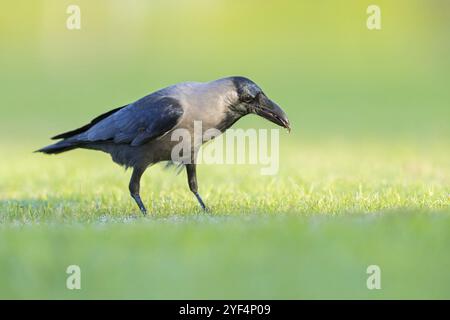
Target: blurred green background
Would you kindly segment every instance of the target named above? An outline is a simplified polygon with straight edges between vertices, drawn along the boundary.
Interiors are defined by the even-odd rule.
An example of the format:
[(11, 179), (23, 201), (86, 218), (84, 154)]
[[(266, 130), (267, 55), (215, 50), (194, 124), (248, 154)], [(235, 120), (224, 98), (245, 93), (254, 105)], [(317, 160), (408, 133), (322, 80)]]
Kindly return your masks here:
[[(152, 0), (114, 1), (110, 0), (32, 1), (17, 0), (0, 4), (0, 223), (0, 298), (411, 298), (450, 298), (449, 214), (450, 174), (450, 41), (450, 2), (437, 0), (354, 1)], [(200, 189), (213, 210), (209, 215), (199, 212), (185, 183), (184, 174), (177, 177), (156, 168), (146, 175), (142, 194), (155, 211), (152, 217), (141, 220), (126, 192), (128, 174), (111, 163), (108, 156), (82, 150), (58, 157), (45, 157), (30, 152), (49, 143), (51, 135), (82, 125), (100, 113), (128, 103), (162, 87), (184, 81), (208, 81), (230, 75), (241, 75), (251, 78), (288, 113), (293, 129), (291, 135), (281, 134), (280, 174), (275, 177), (261, 177), (257, 169), (209, 166), (200, 169)], [(79, 263), (87, 276), (81, 292), (65, 290), (66, 265)], [(380, 292), (365, 289), (366, 266), (379, 263), (387, 276)], [(372, 3), (381, 7), (382, 30), (368, 30), (366, 8)], [(67, 8), (71, 3), (81, 6), (81, 30), (66, 29)], [(275, 127), (252, 115), (235, 124), (239, 127)]]
[[(449, 16), (450, 4), (444, 1), (377, 1), (382, 10), (382, 31), (369, 31), (366, 26), (366, 9), (371, 1), (248, 1), (101, 1), (18, 1), (2, 4), (0, 24), (2, 104), (1, 109), (2, 128), (14, 134), (33, 132), (33, 136), (44, 139), (50, 134), (84, 122), (104, 110), (128, 103), (156, 89), (182, 81), (207, 81), (230, 75), (244, 75), (254, 80), (287, 111), (292, 120), (296, 137), (341, 136), (346, 138), (358, 135), (443, 139), (449, 136), (449, 63), (450, 45), (448, 39), (450, 25)], [(78, 4), (81, 9), (81, 30), (67, 30), (66, 24), (68, 4)]]

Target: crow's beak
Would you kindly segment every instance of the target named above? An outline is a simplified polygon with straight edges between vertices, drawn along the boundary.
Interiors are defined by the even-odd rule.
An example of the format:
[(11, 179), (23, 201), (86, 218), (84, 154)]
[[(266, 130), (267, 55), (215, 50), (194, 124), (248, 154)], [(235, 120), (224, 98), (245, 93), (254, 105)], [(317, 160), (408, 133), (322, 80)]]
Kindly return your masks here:
[(266, 97), (264, 95), (260, 100), (258, 105), (259, 106), (255, 108), (254, 112), (260, 116), (276, 124), (285, 128), (290, 132), (291, 128), (290, 129), (290, 124), (286, 114), (278, 105)]

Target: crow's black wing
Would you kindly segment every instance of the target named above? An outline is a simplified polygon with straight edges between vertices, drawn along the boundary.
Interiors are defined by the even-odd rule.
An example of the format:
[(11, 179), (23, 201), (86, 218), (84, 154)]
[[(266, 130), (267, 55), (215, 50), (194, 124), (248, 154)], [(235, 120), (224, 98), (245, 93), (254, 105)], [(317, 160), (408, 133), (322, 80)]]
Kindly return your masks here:
[(176, 99), (165, 96), (151, 95), (141, 99), (114, 113), (94, 125), (81, 136), (83, 140), (89, 142), (105, 141), (109, 140), (119, 144), (124, 143), (133, 146), (138, 146), (146, 143), (151, 140), (163, 135), (172, 129), (178, 122), (183, 113), (181, 105)]

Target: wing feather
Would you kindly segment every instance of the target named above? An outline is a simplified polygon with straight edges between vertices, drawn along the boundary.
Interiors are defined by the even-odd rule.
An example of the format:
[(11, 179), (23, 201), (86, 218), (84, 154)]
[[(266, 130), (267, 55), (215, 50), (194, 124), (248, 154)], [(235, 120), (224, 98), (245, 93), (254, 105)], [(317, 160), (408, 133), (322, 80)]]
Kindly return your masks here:
[(183, 113), (183, 109), (179, 101), (171, 97), (165, 96), (157, 96), (151, 97), (152, 95), (143, 98), (114, 113), (96, 124), (86, 132), (83, 138), (90, 142), (104, 141), (109, 140), (119, 144), (129, 144), (132, 146), (139, 146), (148, 142), (151, 140), (163, 135), (176, 126)]

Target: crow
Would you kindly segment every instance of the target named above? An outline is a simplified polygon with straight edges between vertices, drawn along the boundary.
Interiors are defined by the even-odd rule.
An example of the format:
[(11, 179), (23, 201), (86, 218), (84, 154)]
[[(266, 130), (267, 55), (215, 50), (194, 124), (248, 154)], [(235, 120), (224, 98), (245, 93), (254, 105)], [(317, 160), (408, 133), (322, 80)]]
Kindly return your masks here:
[[(268, 98), (258, 85), (246, 77), (235, 76), (224, 78), (209, 82), (184, 82), (167, 87), (152, 93), (134, 102), (107, 112), (95, 118), (88, 124), (77, 129), (54, 136), (52, 139), (63, 139), (58, 142), (35, 151), (50, 154), (56, 154), (79, 148), (103, 151), (110, 154), (113, 161), (127, 168), (133, 168), (129, 186), (130, 193), (141, 211), (145, 215), (147, 211), (140, 197), (140, 180), (143, 173), (149, 166), (162, 161), (172, 161), (171, 153), (172, 149), (179, 141), (172, 141), (170, 133), (177, 129), (184, 129), (193, 134), (194, 121), (201, 121), (203, 131), (214, 128), (222, 133), (229, 128), (242, 117), (248, 114), (256, 114), (278, 125), (290, 130), (290, 124), (286, 114), (279, 106)], [(203, 210), (207, 209), (198, 192), (195, 157), (198, 146), (194, 144), (191, 148), (190, 160), (180, 164), (186, 167), (189, 188), (196, 197)]]

